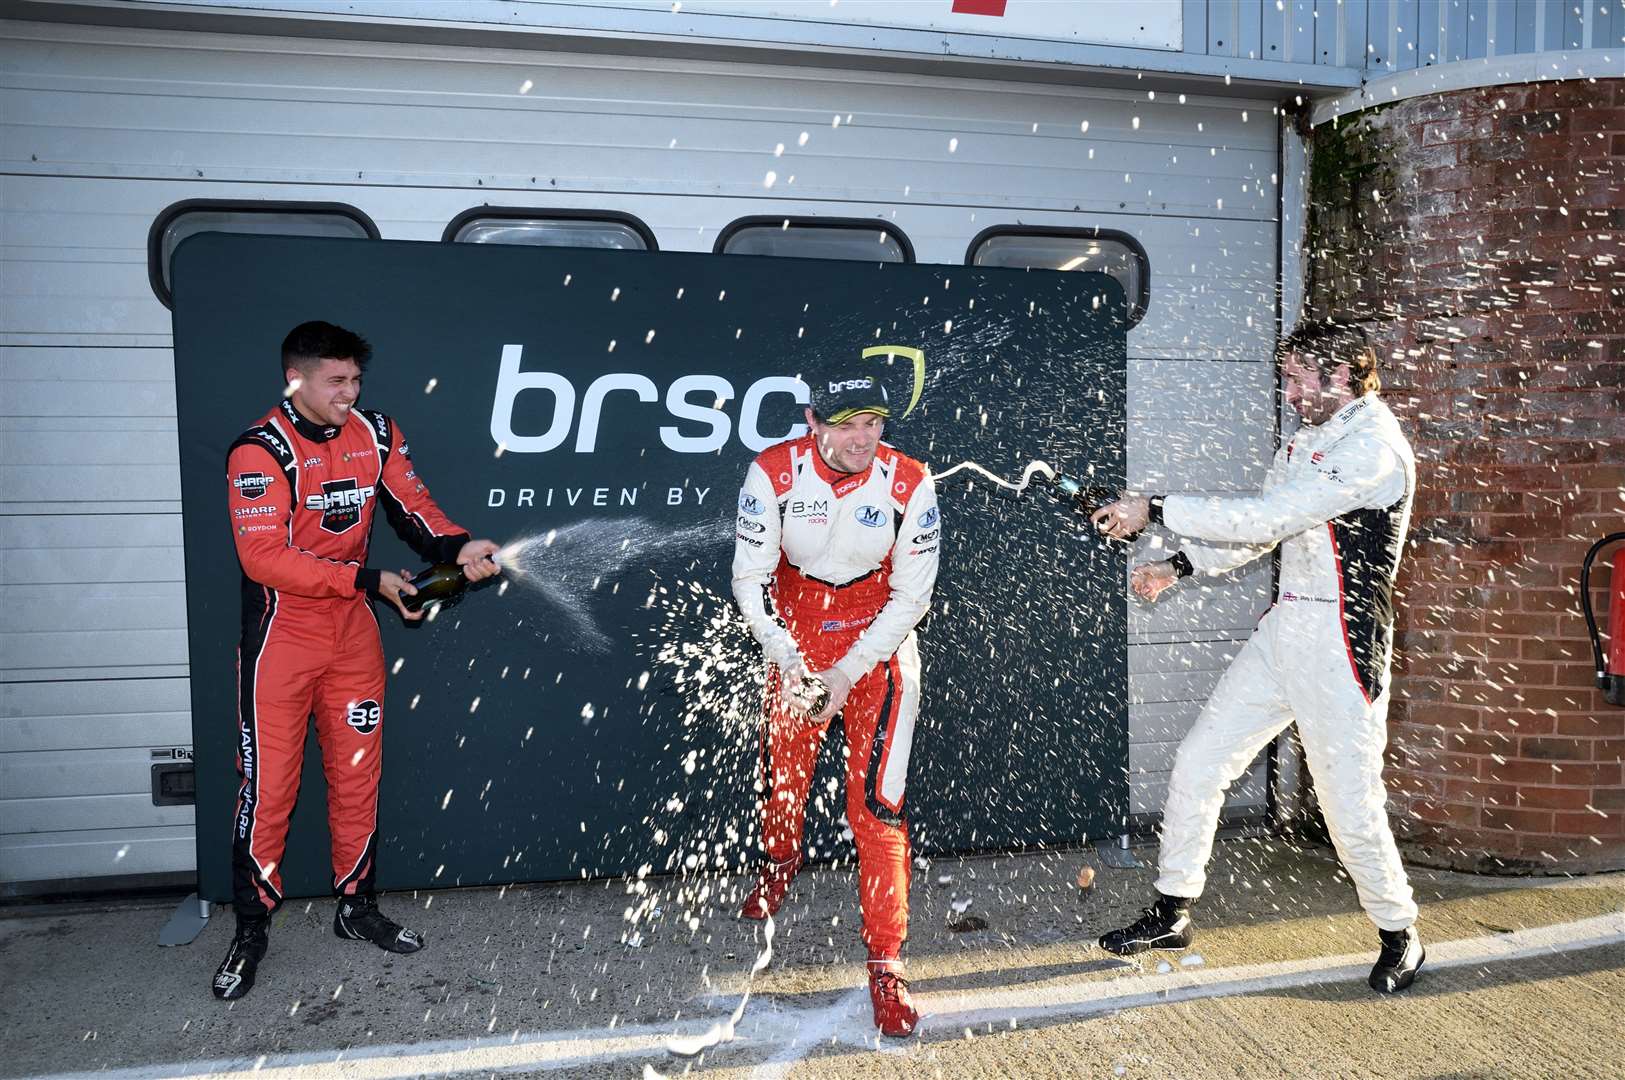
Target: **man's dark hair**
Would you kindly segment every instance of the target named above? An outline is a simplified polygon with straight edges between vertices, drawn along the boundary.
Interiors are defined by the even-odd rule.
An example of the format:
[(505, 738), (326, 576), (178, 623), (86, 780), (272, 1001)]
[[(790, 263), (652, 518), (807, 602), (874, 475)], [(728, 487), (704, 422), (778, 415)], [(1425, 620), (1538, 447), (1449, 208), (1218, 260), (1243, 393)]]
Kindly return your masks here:
[(1331, 319), (1300, 323), (1277, 347), (1277, 361), (1289, 353), (1296, 353), (1303, 360), (1314, 365), (1323, 378), (1329, 378), (1340, 364), (1349, 364), (1349, 388), (1357, 395), (1380, 391), (1380, 378), (1377, 372), (1378, 357), (1365, 329), (1357, 323)]
[(309, 321), (296, 326), (282, 342), (281, 357), (284, 371), (291, 367), (307, 372), (325, 358), (351, 358), (363, 372), (371, 356), (371, 346), (364, 338), (344, 328), (322, 321)]

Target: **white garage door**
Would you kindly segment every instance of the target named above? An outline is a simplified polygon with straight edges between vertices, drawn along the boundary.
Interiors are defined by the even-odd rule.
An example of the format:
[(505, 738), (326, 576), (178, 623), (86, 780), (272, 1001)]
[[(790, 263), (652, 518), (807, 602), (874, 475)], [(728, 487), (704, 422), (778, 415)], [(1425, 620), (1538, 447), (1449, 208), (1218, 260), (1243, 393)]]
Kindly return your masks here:
[[(1140, 92), (720, 63), (165, 33), (0, 21), (0, 239), (5, 283), (0, 310), (0, 607), (0, 883), (191, 870), (191, 808), (152, 806), (151, 765), (191, 742), (170, 323), (147, 283), (146, 232), (162, 208), (185, 198), (339, 201), (362, 209), (388, 238), (434, 240), (457, 213), (482, 203), (628, 211), (649, 225), (665, 250), (707, 250), (728, 221), (762, 212), (887, 218), (909, 237), (921, 262), (963, 263), (970, 239), (992, 224), (1106, 227), (1134, 235), (1150, 255), (1151, 309), (1130, 338), (1130, 482), (1172, 491), (1227, 492), (1257, 487), (1271, 452), (1277, 225), (1277, 127), (1268, 102), (1147, 96)], [(1134, 605), (1130, 628), (1132, 809), (1159, 809), (1173, 749), (1267, 600), (1268, 567), (1148, 611)], [(1257, 773), (1231, 804), (1262, 805)]]

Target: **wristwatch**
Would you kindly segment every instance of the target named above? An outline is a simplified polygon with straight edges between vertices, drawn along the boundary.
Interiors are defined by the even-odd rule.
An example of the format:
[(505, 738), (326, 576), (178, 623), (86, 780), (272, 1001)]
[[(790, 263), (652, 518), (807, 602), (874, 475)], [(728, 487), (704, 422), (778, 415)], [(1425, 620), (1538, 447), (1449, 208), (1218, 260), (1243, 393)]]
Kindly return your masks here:
[(1150, 524), (1163, 525), (1163, 506), (1166, 495), (1154, 495), (1148, 499), (1148, 518)]
[(1182, 551), (1177, 551), (1168, 561), (1176, 572), (1176, 577), (1180, 579), (1191, 576), (1194, 572), (1194, 568), (1187, 555)]

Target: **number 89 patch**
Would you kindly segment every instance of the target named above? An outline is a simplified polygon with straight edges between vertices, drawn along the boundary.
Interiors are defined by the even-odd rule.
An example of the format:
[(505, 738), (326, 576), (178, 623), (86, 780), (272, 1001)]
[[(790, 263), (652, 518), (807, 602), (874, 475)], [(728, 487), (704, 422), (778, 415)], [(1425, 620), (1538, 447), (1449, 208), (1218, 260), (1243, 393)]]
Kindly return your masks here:
[(371, 735), (378, 727), (381, 720), (381, 706), (374, 700), (368, 699), (348, 705), (346, 721), (349, 725), (363, 735)]

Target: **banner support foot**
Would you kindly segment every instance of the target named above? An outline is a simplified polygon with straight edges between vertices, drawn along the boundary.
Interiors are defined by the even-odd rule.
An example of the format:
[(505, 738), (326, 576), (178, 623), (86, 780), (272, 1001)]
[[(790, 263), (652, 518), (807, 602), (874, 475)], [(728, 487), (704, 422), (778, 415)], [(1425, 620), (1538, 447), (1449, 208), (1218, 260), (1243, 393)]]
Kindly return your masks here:
[(1127, 834), (1122, 834), (1115, 845), (1108, 841), (1097, 842), (1095, 847), (1104, 865), (1115, 869), (1139, 869), (1142, 865), (1129, 849), (1129, 838)]
[(195, 892), (183, 899), (161, 929), (158, 938), (159, 945), (165, 947), (189, 945), (199, 936), (211, 917), (213, 904), (209, 901), (200, 899)]

